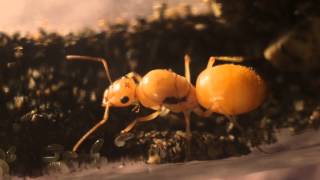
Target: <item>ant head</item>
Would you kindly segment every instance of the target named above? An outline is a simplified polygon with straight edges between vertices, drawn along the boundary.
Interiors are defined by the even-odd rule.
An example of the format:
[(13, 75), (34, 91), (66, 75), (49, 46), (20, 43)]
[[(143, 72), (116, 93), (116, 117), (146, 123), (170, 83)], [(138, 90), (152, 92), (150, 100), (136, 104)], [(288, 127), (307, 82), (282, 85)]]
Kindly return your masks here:
[(109, 106), (124, 107), (129, 106), (137, 102), (136, 94), (136, 90), (137, 84), (134, 78), (129, 76), (125, 76), (118, 80), (114, 82), (112, 82), (107, 62), (105, 59), (101, 58), (87, 56), (73, 55), (69, 55), (65, 57), (68, 60), (86, 60), (99, 62), (103, 64), (106, 74), (111, 85), (110, 85), (108, 89), (105, 90), (103, 99), (103, 103), (102, 105), (107, 108), (111, 107)]
[(125, 76), (120, 79), (114, 82), (110, 85), (108, 89), (105, 90), (103, 100), (103, 106), (104, 106), (108, 103), (109, 103), (113, 106), (118, 107), (124, 107), (129, 106), (137, 102), (136, 91), (137, 85), (134, 79)]

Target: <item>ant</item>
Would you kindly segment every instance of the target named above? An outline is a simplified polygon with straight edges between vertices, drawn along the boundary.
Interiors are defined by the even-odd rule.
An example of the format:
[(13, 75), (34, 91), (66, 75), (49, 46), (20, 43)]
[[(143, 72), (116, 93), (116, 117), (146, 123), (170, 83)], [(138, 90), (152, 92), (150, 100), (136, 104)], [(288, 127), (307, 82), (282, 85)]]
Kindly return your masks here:
[(146, 116), (137, 118), (130, 123), (126, 128), (121, 131), (122, 134), (129, 132), (137, 123), (151, 121), (163, 114), (167, 114), (171, 111), (177, 113), (183, 112), (185, 121), (187, 138), (189, 141), (191, 137), (190, 120), (190, 113), (193, 111), (199, 115), (209, 116), (202, 111), (197, 101), (195, 88), (190, 81), (190, 57), (186, 54), (184, 58), (185, 69), (185, 73), (184, 77), (166, 69), (156, 69), (149, 72), (144, 76), (142, 77), (138, 74), (134, 72), (129, 73), (117, 80), (113, 82), (111, 78), (107, 62), (105, 59), (96, 57), (73, 55), (69, 55), (65, 57), (68, 60), (89, 60), (102, 63), (106, 72), (110, 84), (104, 93), (102, 105), (105, 109), (104, 115), (101, 121), (100, 121), (86, 133), (78, 141), (73, 147), (73, 151), (77, 151), (78, 148), (86, 138), (107, 121), (109, 116), (109, 108), (113, 106), (116, 107), (127, 107), (135, 104), (138, 110), (139, 104), (156, 111)]
[[(209, 117), (213, 112), (223, 114), (235, 125), (243, 132), (241, 126), (236, 122), (234, 116), (251, 111), (261, 105), (265, 97), (266, 91), (265, 84), (258, 74), (249, 68), (240, 65), (228, 64), (213, 66), (216, 59), (234, 62), (243, 62), (243, 57), (225, 56), (214, 56), (210, 57), (207, 67), (198, 77), (195, 88), (191, 83), (190, 70), (190, 58), (187, 54), (184, 57), (185, 73), (184, 77), (166, 69), (158, 69), (152, 70), (142, 77), (135, 72), (131, 72), (113, 82), (111, 78), (107, 62), (104, 58), (74, 55), (67, 55), (66, 60), (89, 60), (102, 63), (106, 72), (110, 85), (105, 91), (102, 104), (105, 109), (104, 117), (99, 122), (80, 138), (73, 148), (75, 152), (85, 139), (108, 120), (110, 107), (127, 107), (131, 105), (136, 105), (139, 109), (139, 104), (156, 111), (146, 116), (137, 118), (130, 123), (126, 128), (121, 131), (121, 135), (128, 132), (139, 122), (145, 122), (153, 120), (162, 114), (166, 114), (171, 111), (177, 113), (183, 113), (184, 115), (187, 137), (189, 142), (191, 137), (190, 118), (190, 113), (193, 112), (202, 117)], [(200, 108), (200, 105), (206, 109), (205, 111)]]

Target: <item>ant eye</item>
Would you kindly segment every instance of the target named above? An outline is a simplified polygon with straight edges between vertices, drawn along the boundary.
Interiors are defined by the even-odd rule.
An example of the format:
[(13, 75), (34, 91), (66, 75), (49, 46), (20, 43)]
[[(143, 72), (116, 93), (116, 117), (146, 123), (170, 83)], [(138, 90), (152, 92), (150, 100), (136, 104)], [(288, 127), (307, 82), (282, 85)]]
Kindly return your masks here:
[(124, 104), (127, 103), (129, 101), (129, 97), (127, 96), (123, 96), (125, 97), (122, 97), (120, 101), (122, 101), (120, 102)]

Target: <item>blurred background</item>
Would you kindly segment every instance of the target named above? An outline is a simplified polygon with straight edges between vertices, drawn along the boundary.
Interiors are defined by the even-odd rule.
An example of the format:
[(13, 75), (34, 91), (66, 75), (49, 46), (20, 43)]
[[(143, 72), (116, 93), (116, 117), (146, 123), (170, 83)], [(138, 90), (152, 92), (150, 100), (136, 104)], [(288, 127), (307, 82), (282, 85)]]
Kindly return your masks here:
[(182, 3), (185, 4), (193, 4), (194, 11), (206, 11), (208, 6), (200, 0), (116, 0), (118, 1), (110, 0), (94, 0), (88, 1), (70, 0), (66, 1), (62, 0), (48, 0), (44, 1), (40, 0), (11, 0), (13, 1), (0, 0), (0, 10), (1, 14), (0, 25), (0, 31), (12, 32), (19, 31), (23, 31), (36, 32), (40, 26), (47, 29), (45, 30), (58, 31), (62, 33), (78, 30), (85, 27), (97, 28), (99, 20), (103, 19), (109, 21), (115, 21), (121, 18), (126, 19), (133, 19), (137, 17), (147, 16), (152, 14), (152, 10), (155, 4), (164, 3), (168, 4), (168, 6), (174, 6)]

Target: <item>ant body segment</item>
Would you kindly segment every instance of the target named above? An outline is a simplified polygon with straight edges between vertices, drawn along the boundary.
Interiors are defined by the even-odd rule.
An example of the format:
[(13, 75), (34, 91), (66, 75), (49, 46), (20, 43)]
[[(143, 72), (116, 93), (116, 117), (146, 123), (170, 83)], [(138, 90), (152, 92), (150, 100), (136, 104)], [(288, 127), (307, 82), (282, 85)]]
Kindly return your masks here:
[[(196, 92), (198, 103), (208, 111), (221, 114), (227, 117), (232, 123), (235, 126), (241, 131), (241, 134), (245, 135), (243, 128), (238, 123), (235, 118), (238, 115), (249, 112), (259, 107), (263, 102), (266, 96), (266, 85), (263, 79), (252, 69), (244, 66), (232, 64), (226, 64), (213, 66), (216, 60), (217, 59), (229, 61), (240, 62), (244, 61), (242, 57), (215, 57), (211, 56), (209, 60), (206, 69), (201, 72), (198, 77), (196, 83)], [(260, 148), (258, 147), (259, 150), (263, 152)]]
[(213, 112), (219, 113), (228, 116), (233, 116), (249, 112), (255, 109), (260, 106), (265, 98), (266, 94), (266, 87), (264, 82), (260, 76), (253, 70), (244, 66), (232, 64), (225, 64), (221, 65), (213, 66), (217, 57), (210, 57), (208, 63), (207, 68), (200, 73), (197, 79), (196, 84), (196, 92), (198, 101), (201, 106)]

